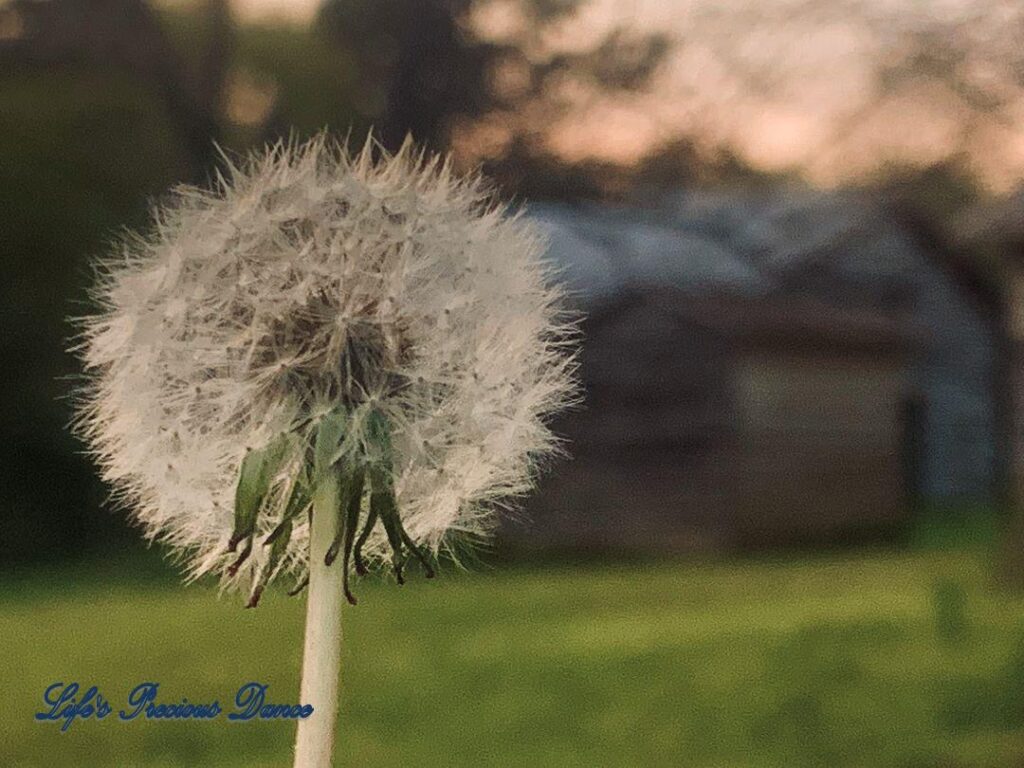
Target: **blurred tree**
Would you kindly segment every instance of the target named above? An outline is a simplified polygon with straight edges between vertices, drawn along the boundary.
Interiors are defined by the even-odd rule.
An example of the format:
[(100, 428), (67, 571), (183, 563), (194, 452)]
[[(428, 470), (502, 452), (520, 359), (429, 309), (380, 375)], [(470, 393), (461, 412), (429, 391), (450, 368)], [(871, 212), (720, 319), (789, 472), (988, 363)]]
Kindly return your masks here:
[(378, 138), (388, 147), (395, 149), (409, 132), (420, 142), (439, 149), (448, 146), (451, 122), (458, 117), (479, 115), (491, 107), (487, 70), (497, 49), (467, 35), (460, 23), (472, 5), (472, 0), (329, 0), (320, 11), (318, 23), (323, 33), (337, 45), (353, 55), (352, 65), (358, 72), (359, 98), (364, 116), (375, 122)]
[(156, 14), (145, 0), (14, 0), (0, 10), (0, 25), (12, 32), (0, 38), (0, 60), (13, 67), (51, 70), (76, 66), (102, 67), (130, 73), (163, 101), (168, 119), (172, 122), (191, 161), (191, 176), (202, 179), (214, 156), (214, 141), (220, 137), (220, 120), (223, 85), (232, 46), (232, 27), (228, 0), (203, 0), (207, 45), (199, 67), (190, 70), (170, 43)]
[(728, 149), (701, 147), (688, 137), (678, 137), (653, 147), (632, 165), (591, 158), (572, 162), (538, 146), (533, 136), (526, 135), (515, 138), (498, 157), (485, 162), (482, 166), (489, 176), (500, 180), (502, 187), (513, 190), (524, 198), (536, 200), (583, 200), (628, 203), (642, 205), (659, 205), (666, 194), (691, 186), (708, 186), (753, 188), (779, 182), (784, 177), (755, 170)]
[(544, 45), (545, 34), (576, 14), (584, 3), (579, 0), (520, 0), (511, 6), (517, 32), (503, 37), (485, 36), (474, 14), (492, 4), (481, 0), (327, 0), (318, 16), (318, 29), (341, 49), (350, 52), (356, 72), (356, 104), (365, 122), (373, 125), (383, 145), (394, 150), (408, 134), (433, 150), (450, 150), (464, 166), (483, 161), (489, 174), (507, 189), (536, 196), (596, 196), (614, 181), (617, 169), (605, 163), (569, 164), (545, 147), (544, 130), (572, 107), (567, 93), (575, 88), (603, 94), (633, 92), (649, 82), (671, 49), (666, 35), (633, 33), (618, 28), (607, 32), (595, 45), (571, 52)]
[[(688, 129), (703, 140), (747, 143), (751, 134), (742, 117), (749, 115), (768, 127), (779, 118), (783, 129), (798, 130), (808, 138), (790, 161), (812, 177), (833, 182), (887, 175), (895, 167), (960, 166), (957, 172), (976, 177), (992, 187), (1004, 189), (1024, 178), (1024, 163), (1017, 147), (1021, 139), (1020, 109), (1024, 101), (1024, 6), (1002, 0), (974, 0), (962, 3), (886, 3), (875, 0), (789, 0), (785, 2), (739, 1), (725, 4), (698, 3), (685, 28), (689, 56), (679, 66), (693, 61), (693, 78), (685, 83), (697, 94), (702, 112)], [(694, 82), (705, 72), (714, 84), (713, 93)]]
[(206, 173), (217, 126), (216, 107), (228, 40), (225, 2), (210, 0), (207, 19), (218, 20), (207, 59), (194, 75), (186, 73), (147, 4), (133, 0), (54, 0), (35, 2), (16, 0), (0, 9), (0, 155), (0, 230), (3, 234), (4, 281), (0, 281), (0, 355), (8, 367), (0, 385), (0, 529), (0, 564), (86, 553), (99, 542), (122, 543), (123, 519), (102, 509), (103, 489), (82, 449), (69, 435), (69, 388), (78, 366), (67, 350), (73, 331), (66, 318), (87, 312), (88, 258), (106, 249), (120, 227), (145, 223), (147, 198), (185, 178), (199, 179)]
[(0, 225), (4, 278), (0, 283), (0, 356), (6, 367), (0, 382), (0, 554), (0, 565), (35, 558), (53, 558), (87, 551), (101, 539), (110, 543), (125, 541), (115, 533), (125, 527), (122, 519), (101, 509), (103, 490), (81, 446), (69, 435), (69, 390), (78, 365), (67, 349), (73, 331), (66, 318), (86, 312), (89, 256), (105, 251), (121, 226), (145, 224), (146, 200), (190, 173), (191, 163), (159, 98), (130, 76), (78, 66), (58, 69), (10, 68), (0, 78), (0, 187)]

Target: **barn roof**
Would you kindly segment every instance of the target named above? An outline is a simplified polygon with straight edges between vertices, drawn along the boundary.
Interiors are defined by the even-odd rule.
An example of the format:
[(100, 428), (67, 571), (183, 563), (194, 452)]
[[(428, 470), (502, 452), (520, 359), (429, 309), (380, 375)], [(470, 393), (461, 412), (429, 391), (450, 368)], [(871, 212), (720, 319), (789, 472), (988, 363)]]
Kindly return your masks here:
[(955, 222), (953, 226), (959, 241), (968, 246), (994, 246), (1001, 249), (1008, 249), (1010, 253), (1020, 259), (1020, 250), (1024, 248), (1024, 188), (1022, 188), (1001, 201), (982, 203), (970, 209)]
[(529, 216), (539, 224), (549, 237), (548, 257), (560, 270), (567, 288), (583, 304), (598, 303), (624, 293), (645, 288), (672, 288), (700, 293), (710, 290), (727, 290), (750, 294), (764, 293), (769, 284), (753, 264), (709, 238), (667, 225), (656, 218), (637, 212), (545, 205), (531, 207)]
[(561, 268), (567, 285), (583, 304), (590, 305), (622, 293), (647, 288), (671, 288), (700, 296), (716, 292), (752, 296), (806, 292), (835, 301), (879, 306), (897, 304), (912, 290), (915, 246), (871, 201), (855, 193), (823, 193), (800, 188), (748, 193), (691, 191), (670, 196), (658, 210), (631, 210), (591, 206), (535, 205), (528, 212), (552, 238), (548, 257)]

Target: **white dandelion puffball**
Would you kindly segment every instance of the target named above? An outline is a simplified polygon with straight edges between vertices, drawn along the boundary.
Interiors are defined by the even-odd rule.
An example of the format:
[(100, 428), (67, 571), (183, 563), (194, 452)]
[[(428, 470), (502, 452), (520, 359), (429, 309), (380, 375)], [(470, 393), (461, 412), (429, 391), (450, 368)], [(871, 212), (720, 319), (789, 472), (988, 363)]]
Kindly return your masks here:
[[(544, 238), (526, 221), (495, 202), (479, 179), (455, 177), (446, 160), (428, 158), (408, 145), (391, 157), (370, 142), (354, 157), (323, 135), (301, 146), (280, 144), (220, 174), (212, 191), (184, 186), (155, 211), (151, 233), (131, 236), (99, 268), (99, 313), (83, 320), (79, 349), (87, 372), (76, 423), (109, 482), (151, 539), (163, 540), (182, 556), (191, 577), (219, 573), (225, 586), (247, 589), (285, 572), (302, 582), (309, 557), (309, 497), (295, 490), (319, 467), (361, 456), (385, 469), (408, 545), (436, 553), (454, 532), (484, 533), (495, 511), (532, 488), (539, 459), (558, 448), (546, 417), (575, 398), (572, 325), (544, 257)], [(371, 495), (357, 488), (353, 502), (368, 559), (385, 559), (391, 530), (367, 526)], [(275, 548), (265, 542), (284, 522), (288, 525)], [(251, 507), (247, 529), (238, 519), (243, 502)], [(239, 539), (249, 538), (243, 558), (234, 550)], [(247, 486), (246, 473), (263, 480)]]

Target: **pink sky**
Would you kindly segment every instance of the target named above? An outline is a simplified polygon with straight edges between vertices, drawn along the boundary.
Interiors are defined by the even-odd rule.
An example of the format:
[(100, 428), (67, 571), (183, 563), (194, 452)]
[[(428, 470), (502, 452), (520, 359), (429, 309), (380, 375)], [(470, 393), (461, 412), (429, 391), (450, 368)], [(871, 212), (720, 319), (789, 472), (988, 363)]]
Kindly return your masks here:
[(306, 22), (311, 18), (319, 4), (321, 0), (234, 0), (235, 10), (239, 17), (248, 20), (260, 20), (268, 18), (285, 19), (298, 22)]
[[(730, 145), (754, 165), (774, 171), (798, 166), (815, 181), (826, 184), (872, 170), (883, 157), (927, 161), (940, 159), (955, 140), (961, 116), (927, 99), (928, 93), (863, 117), (857, 110), (872, 97), (871, 60), (881, 49), (877, 26), (859, 23), (858, 13), (892, 21), (892, 26), (930, 23), (939, 18), (978, 14), (970, 26), (984, 49), (999, 61), (999, 45), (1019, 45), (1015, 39), (1003, 39), (1013, 13), (1017, 3), (993, 0), (860, 0), (855, 12), (839, 19), (822, 12), (811, 24), (789, 26), (784, 36), (763, 34), (801, 0), (590, 0), (581, 14), (543, 42), (556, 47), (586, 46), (614, 24), (668, 33), (683, 41), (649, 92), (622, 96), (606, 103), (583, 98), (578, 112), (552, 130), (548, 143), (559, 152), (571, 158), (596, 157), (628, 163), (656, 143), (687, 131)], [(996, 128), (978, 162), (994, 187), (1007, 187), (1024, 178), (1024, 133), (1018, 127)], [(306, 23), (322, 0), (233, 0), (239, 19), (252, 21), (272, 19)], [(722, 42), (740, 52), (741, 64), (756, 74), (778, 76), (777, 91), (767, 95), (740, 83), (711, 52)], [(492, 11), (481, 19), (486, 26), (500, 32), (513, 16), (500, 7), (516, 0), (494, 0)], [(852, 114), (856, 128), (840, 147), (831, 138)], [(849, 7), (854, 0), (822, 0), (821, 9)], [(737, 47), (737, 30), (744, 39)]]

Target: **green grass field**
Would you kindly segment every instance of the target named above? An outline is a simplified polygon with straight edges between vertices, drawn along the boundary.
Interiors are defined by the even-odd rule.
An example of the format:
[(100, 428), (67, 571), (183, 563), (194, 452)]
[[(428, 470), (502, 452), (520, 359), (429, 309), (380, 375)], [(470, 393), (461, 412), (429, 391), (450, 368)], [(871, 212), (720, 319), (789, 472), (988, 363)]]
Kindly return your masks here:
[[(985, 557), (957, 552), (897, 553), (873, 551), (787, 561), (568, 567), (502, 570), (417, 581), (401, 589), (385, 584), (360, 584), (361, 605), (347, 612), (338, 765), (353, 766), (1017, 766), (1024, 764), (1024, 602), (993, 590)], [(217, 700), (227, 706), (239, 685), (251, 679), (268, 683), (275, 702), (297, 699), (303, 602), (271, 593), (260, 610), (250, 611), (204, 587), (180, 588), (170, 579), (110, 571), (34, 575), (5, 586), (0, 604), (2, 717), (0, 721), (0, 766), (288, 766), (294, 725), (284, 722), (229, 723), (224, 716), (206, 723), (76, 721), (67, 733), (33, 719), (45, 687), (56, 680), (95, 684), (119, 708), (132, 685), (158, 680), (165, 702)]]

